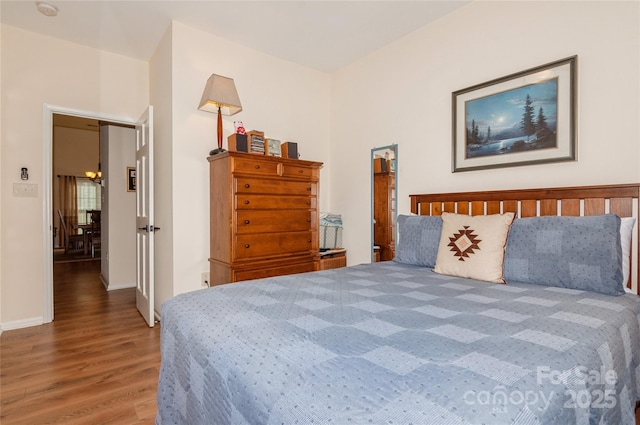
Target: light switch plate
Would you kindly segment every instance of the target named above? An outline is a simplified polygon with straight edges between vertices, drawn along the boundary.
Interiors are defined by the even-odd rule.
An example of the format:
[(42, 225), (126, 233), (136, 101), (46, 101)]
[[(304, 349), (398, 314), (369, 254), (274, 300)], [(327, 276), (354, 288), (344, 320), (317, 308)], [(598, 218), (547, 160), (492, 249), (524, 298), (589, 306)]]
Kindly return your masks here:
[(21, 183), (13, 183), (13, 197), (38, 197), (38, 184)]

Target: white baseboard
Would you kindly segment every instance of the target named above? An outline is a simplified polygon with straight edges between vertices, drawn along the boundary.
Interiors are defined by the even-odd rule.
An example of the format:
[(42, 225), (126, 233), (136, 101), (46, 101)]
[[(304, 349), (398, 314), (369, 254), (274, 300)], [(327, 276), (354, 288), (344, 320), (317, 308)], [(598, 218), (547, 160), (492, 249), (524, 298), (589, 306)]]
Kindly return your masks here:
[(134, 288), (136, 287), (136, 283), (135, 282), (129, 283), (124, 283), (116, 285), (110, 284), (106, 281), (102, 275), (100, 275), (100, 280), (107, 291), (110, 291), (124, 289)]
[(106, 287), (107, 291), (110, 291), (124, 289), (135, 288), (137, 284), (133, 283), (123, 283), (125, 284), (113, 285), (108, 285), (110, 286)]
[(34, 318), (25, 319), (9, 322), (5, 322), (0, 325), (2, 331), (4, 331), (24, 328), (28, 327), (37, 326), (44, 324), (44, 320), (43, 317), (36, 317)]

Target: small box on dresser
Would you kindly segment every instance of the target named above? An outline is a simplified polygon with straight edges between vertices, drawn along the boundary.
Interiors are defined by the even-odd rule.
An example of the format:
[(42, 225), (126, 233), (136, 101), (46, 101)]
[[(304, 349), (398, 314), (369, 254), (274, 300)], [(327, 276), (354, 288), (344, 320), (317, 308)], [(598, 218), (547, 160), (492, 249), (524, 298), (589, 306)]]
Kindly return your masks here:
[(322, 163), (248, 154), (237, 152), (225, 152), (208, 158), (210, 166), (210, 272), (212, 285), (289, 274), (313, 271), (319, 269), (319, 243), (318, 238), (319, 218), (318, 211), (319, 171)]
[(334, 249), (336, 250), (331, 250), (321, 253), (320, 259), (319, 270), (324, 270), (340, 268), (347, 266), (346, 249)]
[(285, 158), (296, 159), (298, 159), (298, 152), (297, 143), (295, 142), (286, 142), (281, 144), (281, 156)]
[(228, 151), (248, 152), (248, 147), (247, 134), (242, 134), (234, 133), (228, 137)]

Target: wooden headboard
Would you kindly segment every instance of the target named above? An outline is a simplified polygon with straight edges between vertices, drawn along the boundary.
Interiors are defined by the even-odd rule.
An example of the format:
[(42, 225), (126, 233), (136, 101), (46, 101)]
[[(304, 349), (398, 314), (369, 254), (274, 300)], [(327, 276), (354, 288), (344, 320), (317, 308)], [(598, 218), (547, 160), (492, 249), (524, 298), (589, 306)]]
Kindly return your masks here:
[[(422, 215), (439, 215), (443, 212), (452, 212), (460, 214), (479, 215), (513, 212), (519, 217), (526, 217), (556, 215), (563, 216), (581, 216), (614, 213), (621, 217), (638, 217), (638, 203), (640, 195), (640, 184), (611, 185), (512, 190), (485, 191), (410, 195), (412, 213)], [(640, 227), (637, 223), (634, 228), (631, 259), (631, 279), (626, 285), (640, 295), (640, 287), (638, 283), (640, 279), (638, 240)]]

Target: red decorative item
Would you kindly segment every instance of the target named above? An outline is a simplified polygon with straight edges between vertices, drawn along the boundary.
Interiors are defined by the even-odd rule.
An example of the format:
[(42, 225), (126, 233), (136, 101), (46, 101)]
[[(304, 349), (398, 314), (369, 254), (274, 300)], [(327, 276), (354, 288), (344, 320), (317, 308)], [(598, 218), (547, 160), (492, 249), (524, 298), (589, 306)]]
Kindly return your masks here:
[(234, 121), (234, 126), (237, 134), (240, 134), (245, 135), (246, 133), (246, 131), (242, 121)]

